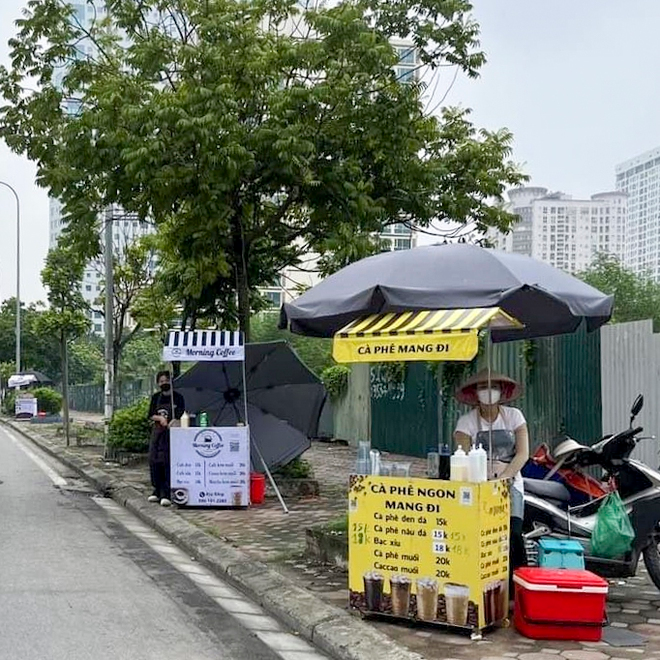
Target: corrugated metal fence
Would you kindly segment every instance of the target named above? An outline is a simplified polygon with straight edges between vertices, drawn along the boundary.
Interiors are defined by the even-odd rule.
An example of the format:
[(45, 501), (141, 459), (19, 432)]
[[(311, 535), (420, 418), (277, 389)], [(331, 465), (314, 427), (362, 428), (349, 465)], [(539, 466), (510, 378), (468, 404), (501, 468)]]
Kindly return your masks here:
[[(601, 351), (602, 377), (603, 427), (604, 433), (616, 433), (629, 427), (629, 412), (633, 401), (638, 394), (643, 394), (645, 398), (645, 405), (635, 424), (644, 427), (644, 436), (653, 435), (660, 439), (660, 340), (660, 335), (653, 332), (652, 320), (606, 326), (601, 330), (602, 338)], [(652, 467), (657, 467), (659, 463), (658, 450), (660, 446), (658, 440), (642, 440), (632, 456), (643, 461)]]
[[(600, 437), (602, 428), (600, 394), (600, 339), (598, 333), (589, 334), (583, 328), (574, 334), (529, 342), (516, 342), (494, 345), (492, 349), (493, 368), (508, 375), (523, 384), (524, 396), (515, 404), (523, 410), (528, 422), (532, 448), (545, 441), (551, 444), (555, 438), (565, 433), (588, 444)], [(463, 411), (454, 400), (451, 392), (442, 392), (444, 364), (432, 366), (425, 363), (409, 363), (406, 368), (405, 379), (396, 385), (387, 384), (378, 366), (371, 367), (371, 439), (374, 446), (386, 451), (422, 456), (439, 440), (450, 444), (457, 419)], [(485, 367), (486, 356), (482, 354), (472, 367), (476, 369)]]

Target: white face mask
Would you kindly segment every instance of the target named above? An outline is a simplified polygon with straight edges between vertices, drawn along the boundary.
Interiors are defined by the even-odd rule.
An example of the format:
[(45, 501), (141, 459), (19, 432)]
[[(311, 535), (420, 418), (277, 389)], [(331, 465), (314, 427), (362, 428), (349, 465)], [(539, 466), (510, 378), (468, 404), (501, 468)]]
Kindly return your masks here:
[(477, 391), (477, 395), (479, 402), (483, 405), (495, 405), (499, 403), (501, 396), (500, 390), (496, 388), (490, 389), (481, 389)]

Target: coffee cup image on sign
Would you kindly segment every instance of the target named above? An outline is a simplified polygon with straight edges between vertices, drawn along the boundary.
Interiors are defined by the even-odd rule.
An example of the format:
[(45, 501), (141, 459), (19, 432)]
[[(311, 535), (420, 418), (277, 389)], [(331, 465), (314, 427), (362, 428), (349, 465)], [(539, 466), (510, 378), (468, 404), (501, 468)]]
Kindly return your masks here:
[(417, 591), (416, 596), (417, 618), (422, 621), (433, 621), (437, 619), (438, 601), (438, 582), (433, 578), (419, 578), (416, 583)]
[(470, 591), (468, 586), (460, 584), (446, 583), (444, 589), (447, 619), (447, 623), (451, 625), (462, 626), (467, 626), (469, 602)]
[(365, 602), (367, 610), (373, 612), (380, 612), (382, 607), (383, 595), (384, 575), (376, 571), (369, 571), (363, 575), (365, 594)]
[(390, 580), (392, 608), (392, 612), (395, 616), (404, 617), (408, 617), (409, 615), (411, 588), (411, 579), (402, 575), (393, 575)]
[(506, 581), (502, 580), (487, 583), (483, 592), (484, 615), (486, 625), (498, 622), (504, 619), (507, 615), (508, 593), (508, 586)]
[(184, 505), (188, 503), (189, 499), (189, 494), (187, 489), (183, 488), (177, 488), (172, 490), (172, 502), (178, 505)]

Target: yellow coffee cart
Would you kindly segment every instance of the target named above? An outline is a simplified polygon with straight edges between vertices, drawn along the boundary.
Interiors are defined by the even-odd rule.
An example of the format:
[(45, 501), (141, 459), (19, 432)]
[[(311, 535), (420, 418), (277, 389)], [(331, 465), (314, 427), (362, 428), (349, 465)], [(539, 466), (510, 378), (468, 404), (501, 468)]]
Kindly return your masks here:
[[(482, 630), (500, 624), (508, 617), (509, 531), (509, 485), (501, 481), (470, 483), (414, 478), (371, 475), (354, 475), (350, 478), (349, 501), (349, 574), (350, 606), (366, 615), (421, 622), (446, 628), (469, 631), (474, 638), (480, 638)], [(471, 361), (477, 356), (480, 331), (495, 328), (520, 328), (521, 324), (499, 308), (414, 311), (371, 315), (352, 322), (334, 335), (333, 356), (337, 362), (375, 362), (421, 360)]]

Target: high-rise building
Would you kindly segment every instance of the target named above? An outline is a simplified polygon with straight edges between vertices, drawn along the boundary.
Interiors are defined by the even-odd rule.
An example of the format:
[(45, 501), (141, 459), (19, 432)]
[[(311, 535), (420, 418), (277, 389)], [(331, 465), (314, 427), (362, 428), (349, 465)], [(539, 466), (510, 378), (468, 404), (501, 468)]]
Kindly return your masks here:
[[(103, 303), (100, 299), (103, 287), (103, 261), (94, 261), (85, 268), (81, 285), (81, 292), (88, 307), (92, 333), (102, 334), (105, 328), (104, 324)], [(102, 224), (109, 218), (113, 225), (113, 251), (118, 255), (130, 243), (151, 231), (151, 225), (139, 222), (135, 216), (128, 214), (119, 207), (105, 210), (104, 217), (99, 219), (100, 237), (103, 241)], [(84, 28), (89, 28), (92, 22), (104, 19), (105, 13), (105, 2), (98, 0), (74, 0), (72, 3), (73, 13), (70, 20)], [(57, 199), (49, 198), (49, 247), (54, 249), (64, 228), (61, 203)], [(94, 56), (95, 46), (88, 38), (80, 40), (76, 47), (81, 58)], [(80, 100), (73, 98), (64, 99), (64, 110), (70, 114), (75, 114), (80, 109)], [(55, 84), (60, 85), (65, 74), (65, 68), (58, 68), (54, 75)]]
[(625, 243), (627, 198), (626, 192), (609, 192), (592, 195), (590, 199), (576, 199), (559, 192), (551, 193), (544, 187), (519, 187), (508, 192), (509, 203), (508, 210), (521, 218), (507, 235), (496, 232), (489, 232), (487, 237), (495, 247), (507, 251), (528, 255), (571, 273), (579, 272), (588, 268), (598, 254), (609, 254), (623, 260)]
[(656, 280), (660, 280), (660, 148), (655, 148), (616, 166), (616, 189), (628, 194), (628, 218), (626, 234), (624, 262), (625, 266), (637, 274), (649, 275)]

